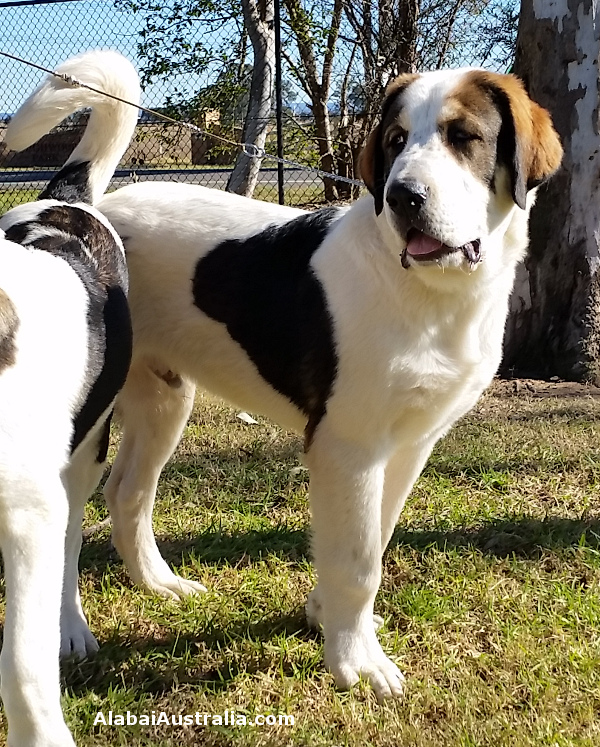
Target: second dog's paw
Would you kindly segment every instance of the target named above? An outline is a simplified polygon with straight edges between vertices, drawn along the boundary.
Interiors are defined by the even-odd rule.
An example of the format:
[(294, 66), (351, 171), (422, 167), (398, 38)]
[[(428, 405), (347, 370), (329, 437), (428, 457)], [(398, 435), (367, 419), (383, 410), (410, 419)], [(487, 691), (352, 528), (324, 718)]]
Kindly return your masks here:
[(84, 659), (95, 654), (99, 649), (99, 645), (95, 637), (92, 633), (82, 613), (77, 610), (63, 610), (61, 614), (61, 626), (60, 630), (61, 634), (60, 653), (60, 658), (67, 658), (72, 657), (79, 660)]

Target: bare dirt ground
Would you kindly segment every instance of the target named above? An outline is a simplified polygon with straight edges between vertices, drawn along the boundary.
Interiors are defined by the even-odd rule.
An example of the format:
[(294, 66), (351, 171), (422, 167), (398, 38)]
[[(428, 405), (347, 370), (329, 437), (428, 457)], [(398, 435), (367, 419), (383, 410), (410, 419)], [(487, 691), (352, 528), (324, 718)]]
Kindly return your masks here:
[(600, 387), (589, 384), (582, 384), (560, 380), (550, 381), (531, 379), (498, 379), (494, 380), (489, 390), (492, 395), (502, 398), (508, 398), (518, 396), (527, 398), (570, 397), (600, 397)]

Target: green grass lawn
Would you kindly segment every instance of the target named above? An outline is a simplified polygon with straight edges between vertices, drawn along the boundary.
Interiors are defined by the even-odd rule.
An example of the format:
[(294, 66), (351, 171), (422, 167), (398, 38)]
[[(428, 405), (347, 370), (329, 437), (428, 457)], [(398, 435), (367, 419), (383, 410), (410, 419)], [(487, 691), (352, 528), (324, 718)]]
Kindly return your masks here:
[[(133, 587), (111, 544), (108, 529), (95, 533), (84, 545), (81, 562), (83, 603), (102, 649), (93, 660), (64, 666), (64, 711), (79, 745), (225, 746), (318, 745), (372, 747), (500, 747), (600, 745), (600, 389), (574, 394), (536, 384), (515, 394), (512, 382), (499, 383), (435, 450), (408, 503), (385, 559), (382, 588), (375, 608), (386, 620), (381, 642), (408, 676), (405, 698), (379, 706), (366, 685), (340, 694), (323, 668), (321, 638), (306, 628), (302, 607), (313, 580), (309, 556), (307, 494), (308, 476), (299, 463), (300, 439), (261, 419), (259, 425), (246, 425), (233, 410), (201, 395), (182, 444), (162, 476), (155, 517), (156, 530), (164, 556), (181, 574), (204, 582), (209, 593), (177, 604), (154, 598)], [(221, 714), (227, 709), (238, 714), (291, 714), (295, 726), (93, 726), (97, 712), (148, 714)], [(86, 523), (93, 526), (107, 515), (100, 494), (89, 503)]]

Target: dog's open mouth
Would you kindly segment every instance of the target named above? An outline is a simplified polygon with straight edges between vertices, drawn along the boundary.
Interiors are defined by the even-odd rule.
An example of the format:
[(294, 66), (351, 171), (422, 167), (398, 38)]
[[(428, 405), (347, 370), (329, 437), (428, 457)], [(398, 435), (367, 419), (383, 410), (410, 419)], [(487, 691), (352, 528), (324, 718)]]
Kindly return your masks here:
[(472, 267), (481, 260), (480, 239), (476, 239), (458, 247), (451, 247), (413, 227), (408, 231), (407, 238), (407, 245), (402, 254), (402, 265), (406, 268), (410, 266), (408, 256), (415, 260), (421, 262), (438, 260), (444, 256), (458, 252), (462, 252), (465, 257)]

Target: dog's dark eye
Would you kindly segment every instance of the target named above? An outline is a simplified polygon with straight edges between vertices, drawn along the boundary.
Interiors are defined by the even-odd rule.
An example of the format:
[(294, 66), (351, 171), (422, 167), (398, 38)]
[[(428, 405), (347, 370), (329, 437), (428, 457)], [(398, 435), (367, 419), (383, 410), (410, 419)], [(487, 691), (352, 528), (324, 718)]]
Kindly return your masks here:
[(448, 133), (447, 135), (449, 144), (456, 147), (460, 147), (465, 145), (470, 142), (482, 139), (477, 133), (467, 130), (460, 126), (452, 125), (448, 129)]
[(403, 131), (399, 131), (393, 135), (390, 139), (388, 143), (388, 147), (389, 147), (398, 153), (402, 151), (406, 145), (407, 139), (407, 133)]

